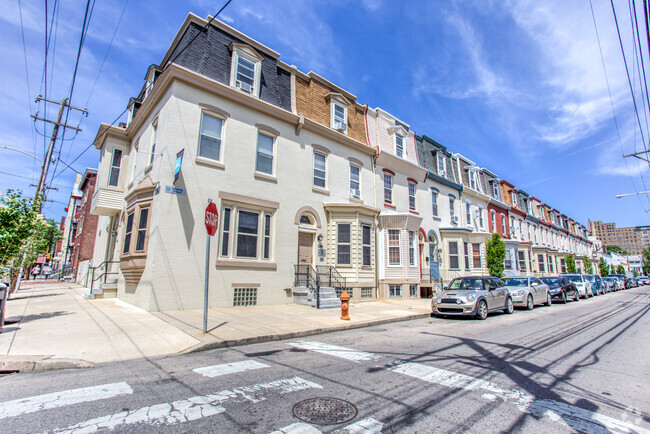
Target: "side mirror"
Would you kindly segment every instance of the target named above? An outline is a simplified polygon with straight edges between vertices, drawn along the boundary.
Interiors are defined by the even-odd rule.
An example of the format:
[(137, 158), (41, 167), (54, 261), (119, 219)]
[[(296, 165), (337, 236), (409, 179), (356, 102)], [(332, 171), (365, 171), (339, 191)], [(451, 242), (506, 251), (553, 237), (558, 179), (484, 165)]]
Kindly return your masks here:
[(443, 286), (443, 290), (446, 291), (449, 289), (448, 286)]

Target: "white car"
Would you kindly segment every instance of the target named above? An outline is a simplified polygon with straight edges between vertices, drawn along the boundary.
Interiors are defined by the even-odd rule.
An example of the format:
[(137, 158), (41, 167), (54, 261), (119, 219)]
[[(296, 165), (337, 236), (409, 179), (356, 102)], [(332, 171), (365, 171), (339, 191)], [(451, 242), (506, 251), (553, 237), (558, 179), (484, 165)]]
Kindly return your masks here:
[(565, 277), (571, 280), (575, 284), (579, 294), (583, 298), (587, 298), (593, 296), (592, 288), (592, 284), (581, 274), (565, 274), (560, 277)]

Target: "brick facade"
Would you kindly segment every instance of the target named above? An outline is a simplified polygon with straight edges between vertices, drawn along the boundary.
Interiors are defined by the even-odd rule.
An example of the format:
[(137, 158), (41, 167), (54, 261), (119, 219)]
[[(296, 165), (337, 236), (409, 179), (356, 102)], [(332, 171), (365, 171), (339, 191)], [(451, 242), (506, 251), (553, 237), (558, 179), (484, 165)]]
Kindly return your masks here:
[(76, 275), (78, 268), (80, 262), (91, 260), (93, 255), (95, 237), (97, 230), (98, 216), (90, 214), (92, 199), (95, 189), (97, 171), (89, 169), (86, 172), (80, 184), (79, 189), (83, 195), (78, 209), (73, 212), (73, 220), (77, 222), (75, 231), (73, 237), (73, 251), (71, 257), (71, 271), (73, 276)]

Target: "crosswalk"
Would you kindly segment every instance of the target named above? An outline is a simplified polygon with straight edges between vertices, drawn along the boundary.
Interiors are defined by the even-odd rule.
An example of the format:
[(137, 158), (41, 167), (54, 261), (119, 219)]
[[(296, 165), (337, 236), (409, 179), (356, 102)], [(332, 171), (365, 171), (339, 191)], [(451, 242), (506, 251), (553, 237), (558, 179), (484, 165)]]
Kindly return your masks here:
[[(522, 412), (544, 420), (548, 423), (583, 432), (625, 432), (650, 434), (650, 430), (643, 428), (629, 415), (625, 415), (621, 420), (564, 402), (545, 399), (539, 399), (522, 390), (503, 387), (493, 382), (422, 363), (394, 361), (382, 355), (315, 341), (301, 340), (286, 343), (292, 348), (327, 357), (332, 357), (360, 364), (372, 364), (373, 368), (382, 370), (389, 375), (399, 375), (412, 381), (435, 385), (446, 389), (466, 391), (485, 401), (498, 401)], [(89, 433), (108, 430), (128, 430), (141, 424), (162, 428), (191, 422), (227, 413), (239, 404), (255, 405), (265, 401), (274, 402), (278, 397), (304, 391), (324, 393), (328, 387), (322, 385), (322, 376), (314, 379), (303, 374), (262, 382), (250, 382), (251, 375), (236, 376), (247, 383), (211, 393), (193, 396), (166, 402), (161, 402), (131, 410), (126, 409), (112, 414), (105, 414), (67, 426), (49, 428), (50, 432), (65, 433)], [(10, 418), (30, 417), (33, 413), (65, 407), (73, 408), (77, 405), (115, 399), (134, 394), (132, 387), (126, 381), (61, 391), (13, 400), (0, 403), (0, 426)], [(274, 372), (274, 364), (266, 360), (261, 362), (251, 358), (228, 363), (197, 367), (191, 370), (198, 378), (202, 377), (219, 379), (238, 374), (261, 370), (268, 373)], [(384, 423), (372, 417), (360, 416), (368, 413), (369, 409), (362, 409), (359, 419), (337, 429), (341, 433), (362, 434), (381, 433), (384, 429)], [(316, 434), (322, 432), (319, 427), (300, 421), (273, 430), (270, 434)]]

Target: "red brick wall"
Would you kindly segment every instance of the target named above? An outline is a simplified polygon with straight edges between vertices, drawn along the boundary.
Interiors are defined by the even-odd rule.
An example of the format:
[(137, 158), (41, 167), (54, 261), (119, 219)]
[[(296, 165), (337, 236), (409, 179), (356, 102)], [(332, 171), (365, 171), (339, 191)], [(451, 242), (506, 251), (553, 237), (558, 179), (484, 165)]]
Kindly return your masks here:
[[(509, 225), (509, 216), (507, 211), (493, 204), (489, 203), (487, 206), (488, 212), (488, 226), (490, 233), (498, 232), (501, 238), (508, 238), (508, 234), (510, 230)], [(501, 220), (503, 214), (506, 220), (506, 234), (503, 233), (502, 229)], [(496, 212), (496, 232), (492, 225), (492, 211)]]
[[(82, 189), (83, 197), (81, 201), (81, 206), (77, 223), (77, 229), (73, 241), (73, 254), (71, 260), (72, 275), (76, 274), (78, 263), (89, 260), (93, 257), (94, 244), (98, 221), (98, 216), (90, 213), (92, 198), (94, 193), (96, 178), (96, 174), (90, 174), (89, 179), (84, 185)], [(79, 230), (82, 223), (81, 232)]]

